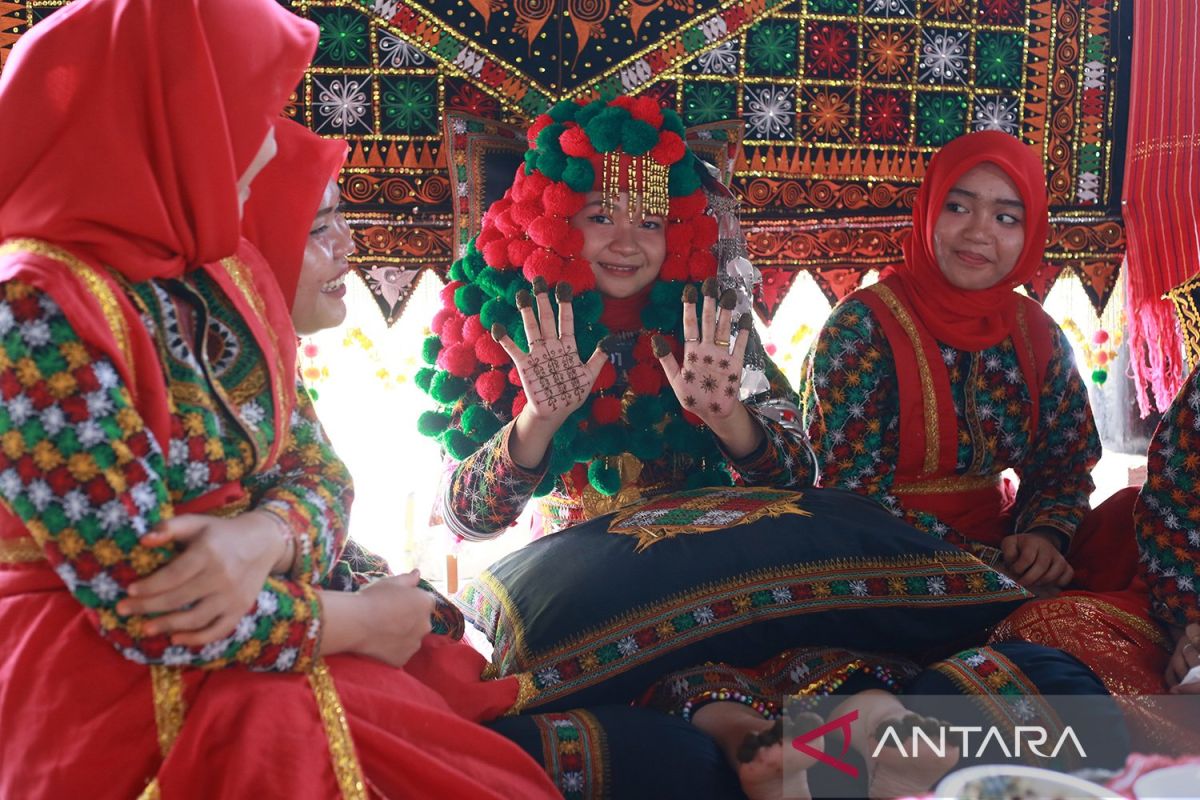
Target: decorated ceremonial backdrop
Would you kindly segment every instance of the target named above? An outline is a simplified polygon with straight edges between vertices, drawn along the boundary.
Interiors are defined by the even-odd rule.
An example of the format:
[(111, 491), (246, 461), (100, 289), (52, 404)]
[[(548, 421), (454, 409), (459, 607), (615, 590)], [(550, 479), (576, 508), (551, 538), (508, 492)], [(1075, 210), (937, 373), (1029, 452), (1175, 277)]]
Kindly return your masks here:
[[(421, 0), (291, 0), (290, 7), (320, 24), (322, 34), (315, 62), (298, 93), (294, 113), (316, 131), (350, 138), (354, 146), (344, 190), (370, 284), (389, 319), (399, 315), (417, 269), (445, 271), (453, 257), (452, 208), (458, 190), (446, 163), (441, 121), (447, 109), (512, 123), (524, 122), (559, 99), (621, 92), (653, 95), (680, 111), (688, 125), (740, 118), (745, 128), (734, 184), (746, 203), (744, 216), (753, 257), (766, 278), (759, 311), (770, 318), (799, 270), (810, 270), (831, 302), (856, 287), (864, 271), (898, 260), (911, 203), (929, 156), (943, 143), (968, 130), (999, 127), (1041, 149), (1050, 185), (1053, 227), (1046, 267), (1030, 290), (1043, 297), (1063, 269), (1077, 273), (1098, 311), (1108, 299), (1125, 248), (1119, 208), (1124, 113), (1121, 74), (1126, 71), (1129, 0)], [(61, 0), (0, 1), (0, 54), (29, 25), (62, 4)]]

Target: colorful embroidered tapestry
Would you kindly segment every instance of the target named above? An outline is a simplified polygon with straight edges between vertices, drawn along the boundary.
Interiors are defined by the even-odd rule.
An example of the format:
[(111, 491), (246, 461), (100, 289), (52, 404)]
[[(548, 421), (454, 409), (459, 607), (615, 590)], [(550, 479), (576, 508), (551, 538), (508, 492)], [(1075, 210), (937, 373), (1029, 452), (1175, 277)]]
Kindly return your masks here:
[[(1108, 299), (1126, 245), (1119, 215), (1124, 109), (1121, 84), (1129, 68), (1119, 46), (1128, 28), (1130, 0), (465, 0), (289, 0), (293, 10), (321, 24), (322, 34), (314, 65), (298, 91), (294, 113), (315, 131), (349, 137), (353, 146), (344, 190), (368, 281), (389, 320), (399, 315), (419, 269), (446, 270), (453, 258), (453, 192), (440, 125), (446, 110), (521, 124), (556, 100), (605, 93), (652, 94), (681, 112), (688, 126), (734, 118), (746, 126), (733, 183), (743, 198), (752, 256), (766, 278), (758, 309), (769, 320), (800, 269), (811, 272), (832, 302), (857, 287), (865, 270), (898, 261), (913, 197), (930, 154), (955, 135), (979, 128), (1006, 129), (1041, 149), (1047, 167), (1054, 221), (1046, 268), (1029, 289), (1043, 297), (1064, 268), (1078, 274), (1098, 310)], [(1, 48), (63, 0), (0, 2)]]

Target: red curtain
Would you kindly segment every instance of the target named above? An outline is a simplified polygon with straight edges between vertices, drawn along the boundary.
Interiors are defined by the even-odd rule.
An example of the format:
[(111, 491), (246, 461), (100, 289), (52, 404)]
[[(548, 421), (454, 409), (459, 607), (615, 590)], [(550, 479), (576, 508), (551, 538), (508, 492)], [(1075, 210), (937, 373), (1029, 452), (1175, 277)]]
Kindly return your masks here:
[(1141, 0), (1135, 3), (1129, 123), (1124, 190), (1124, 217), (1127, 229), (1128, 337), (1139, 404), (1143, 417), (1152, 411), (1151, 398), (1159, 410), (1166, 409), (1184, 378), (1183, 351), (1171, 303), (1163, 298), (1164, 293), (1200, 271), (1200, 39), (1200, 4), (1192, 0)]

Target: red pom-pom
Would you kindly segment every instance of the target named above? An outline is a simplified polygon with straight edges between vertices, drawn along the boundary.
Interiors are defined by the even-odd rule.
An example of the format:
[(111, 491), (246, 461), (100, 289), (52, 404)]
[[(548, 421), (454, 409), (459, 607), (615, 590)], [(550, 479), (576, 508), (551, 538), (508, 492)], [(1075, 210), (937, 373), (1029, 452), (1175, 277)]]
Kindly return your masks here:
[(515, 366), (508, 371), (507, 377), (510, 384), (520, 387), (522, 383), (519, 373)]
[(519, 183), (514, 184), (513, 191), (513, 197), (516, 202), (523, 203), (536, 203), (546, 188), (551, 182), (546, 176), (539, 172), (530, 173), (526, 175), (519, 171), (522, 178)]
[(439, 292), (439, 296), (445, 309), (452, 310), (457, 314), (454, 298), (455, 293), (458, 288), (465, 284), (460, 281), (449, 281)]
[(592, 392), (596, 393), (604, 391), (610, 388), (615, 384), (616, 376), (616, 371), (611, 361), (606, 361), (600, 372), (598, 377), (592, 388)]
[(591, 410), (591, 416), (598, 424), (611, 424), (616, 422), (620, 419), (622, 411), (622, 404), (620, 399), (615, 397), (603, 396), (594, 399)]
[(660, 128), (663, 122), (663, 116), (658, 101), (646, 94), (635, 99), (629, 107), (629, 112), (633, 118), (647, 123), (656, 129)]
[(664, 131), (660, 134), (658, 142), (650, 151), (650, 156), (658, 163), (665, 166), (670, 166), (680, 161), (686, 153), (686, 145), (680, 136), (672, 131)]
[(668, 223), (665, 234), (666, 240), (666, 248), (668, 253), (685, 253), (690, 249), (695, 230), (691, 222)]
[(523, 270), (524, 277), (531, 282), (537, 277), (541, 277), (549, 284), (553, 286), (563, 279), (562, 272), (563, 260), (551, 251), (544, 249), (535, 249), (525, 263)]
[(612, 107), (618, 107), (628, 111), (632, 106), (634, 101), (633, 97), (626, 95), (621, 95), (610, 101), (608, 105)]
[(559, 143), (564, 155), (583, 158), (591, 158), (596, 152), (585, 131), (576, 125), (568, 128), (559, 138)]
[(511, 237), (519, 232), (523, 228), (513, 218), (513, 211), (511, 208), (493, 216), (492, 223), (499, 232), (506, 238)]
[(662, 387), (664, 378), (661, 368), (657, 363), (638, 363), (628, 371), (628, 379), (630, 388), (639, 395), (657, 395)]
[(700, 426), (704, 424), (702, 419), (695, 414), (687, 410), (683, 410), (682, 415), (685, 421), (694, 426)]
[(462, 318), (461, 314), (456, 314), (454, 319), (449, 319), (441, 331), (440, 338), (444, 348), (462, 341)]
[(456, 376), (465, 378), (470, 376), (475, 370), (478, 364), (474, 353), (474, 349), (470, 344), (459, 343), (444, 348), (438, 353), (437, 365)]
[(538, 249), (536, 245), (523, 236), (520, 238), (514, 238), (509, 240), (507, 244), (507, 253), (509, 261), (512, 265), (519, 267), (523, 267), (531, 253)]
[(535, 202), (523, 202), (513, 205), (511, 212), (511, 218), (521, 231), (524, 231), (533, 221), (542, 216), (543, 212)]
[(538, 134), (546, 127), (554, 122), (553, 118), (548, 114), (540, 114), (534, 121), (528, 130), (527, 139), (528, 148), (534, 149), (536, 146)]
[(546, 189), (542, 196), (543, 207), (548, 211), (558, 216), (569, 218), (573, 216), (582, 209), (586, 200), (584, 195), (573, 190), (566, 184), (561, 182), (554, 182)]
[(718, 224), (715, 218), (704, 214), (695, 217), (692, 222), (694, 233), (692, 247), (698, 250), (710, 248), (718, 239)]
[(563, 279), (571, 285), (576, 294), (595, 288), (595, 275), (588, 260), (579, 258), (572, 258), (563, 269)]
[(632, 350), (632, 354), (635, 360), (640, 363), (654, 360), (651, 338), (651, 334), (646, 333), (642, 333), (637, 339)]
[(679, 253), (673, 253), (665, 259), (659, 274), (659, 279), (666, 281), (684, 281), (689, 279), (690, 275), (688, 268), (688, 263), (686, 257)]
[(475, 342), (480, 336), (484, 335), (485, 331), (481, 320), (478, 315), (473, 315), (465, 319), (461, 326), (463, 340), (469, 342)]
[(561, 254), (571, 256), (577, 255), (582, 252), (584, 241), (583, 232), (573, 227), (568, 226), (565, 237), (561, 241), (556, 249)]
[(560, 217), (545, 215), (533, 221), (528, 228), (529, 238), (539, 246), (553, 249), (557, 249), (565, 240), (570, 229), (566, 220)]
[(712, 253), (706, 250), (696, 250), (692, 252), (689, 261), (689, 272), (692, 280), (698, 281), (702, 281), (707, 278), (715, 275), (717, 263), (715, 258)]
[(527, 403), (527, 397), (523, 391), (518, 391), (512, 403), (512, 415), (514, 418), (518, 416)]
[(503, 238), (499, 238), (488, 243), (482, 248), (482, 253), (485, 263), (492, 268), (499, 270), (510, 267), (507, 251), (507, 240)]
[(483, 248), (495, 241), (507, 238), (499, 229), (496, 224), (495, 219), (490, 219), (482, 227), (480, 232), (476, 239), (476, 249), (482, 252)]
[(443, 308), (435, 313), (430, 325), (431, 332), (436, 335), (440, 335), (444, 326), (451, 320), (458, 316), (458, 312), (451, 308)]
[[(477, 360), (492, 366), (499, 366), (511, 362), (507, 353), (489, 334), (474, 339), (474, 350)], [(507, 377), (502, 374), (503, 380), (507, 381)]]
[(687, 220), (703, 212), (707, 204), (706, 197), (701, 189), (691, 194), (680, 197), (671, 197), (669, 203), (670, 215), (672, 219)]
[(502, 396), (507, 387), (507, 382), (503, 372), (499, 370), (489, 370), (478, 377), (474, 384), (476, 392), (487, 404), (495, 404)]
[(511, 189), (506, 192), (505, 196), (491, 205), (485, 212), (481, 220), (481, 226), (485, 226), (494, 220), (497, 215), (510, 209), (512, 205), (512, 200), (508, 197), (511, 193)]

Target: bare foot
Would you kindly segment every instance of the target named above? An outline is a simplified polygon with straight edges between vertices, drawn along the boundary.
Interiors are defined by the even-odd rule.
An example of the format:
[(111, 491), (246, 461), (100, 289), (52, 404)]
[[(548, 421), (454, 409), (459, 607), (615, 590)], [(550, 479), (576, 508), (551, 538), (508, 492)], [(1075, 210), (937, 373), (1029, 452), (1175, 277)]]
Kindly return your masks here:
[[(782, 720), (769, 721), (738, 702), (714, 702), (701, 707), (692, 717), (692, 722), (715, 738), (738, 776), (743, 791), (750, 800), (807, 800), (812, 797), (808, 787), (806, 769), (816, 761), (812, 757), (794, 750), (785, 751)], [(813, 729), (823, 723), (819, 716), (807, 714), (795, 719), (801, 724)], [(823, 737), (809, 742), (809, 747), (819, 751), (823, 748)]]

